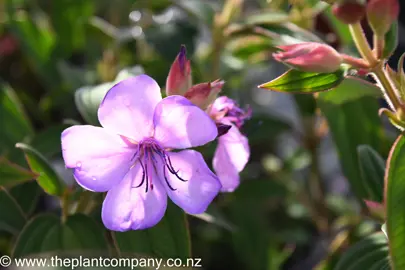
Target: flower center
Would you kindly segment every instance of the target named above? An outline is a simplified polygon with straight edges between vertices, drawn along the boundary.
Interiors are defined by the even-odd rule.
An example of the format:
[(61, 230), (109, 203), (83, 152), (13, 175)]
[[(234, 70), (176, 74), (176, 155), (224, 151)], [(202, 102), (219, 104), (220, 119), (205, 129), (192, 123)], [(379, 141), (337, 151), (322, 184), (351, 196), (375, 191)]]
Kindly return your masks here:
[(175, 170), (173, 166), (169, 156), (164, 148), (153, 138), (146, 138), (141, 141), (138, 144), (137, 150), (130, 161), (139, 162), (142, 169), (142, 178), (139, 184), (133, 187), (137, 188), (143, 186), (145, 183), (145, 192), (148, 192), (149, 188), (153, 191), (153, 175), (154, 173), (159, 176), (159, 169), (162, 169), (162, 174), (164, 178), (166, 183), (172, 191), (177, 190), (171, 186), (169, 181), (167, 177), (167, 171), (172, 174), (175, 175), (178, 180), (185, 182), (187, 181), (179, 176), (178, 171)]

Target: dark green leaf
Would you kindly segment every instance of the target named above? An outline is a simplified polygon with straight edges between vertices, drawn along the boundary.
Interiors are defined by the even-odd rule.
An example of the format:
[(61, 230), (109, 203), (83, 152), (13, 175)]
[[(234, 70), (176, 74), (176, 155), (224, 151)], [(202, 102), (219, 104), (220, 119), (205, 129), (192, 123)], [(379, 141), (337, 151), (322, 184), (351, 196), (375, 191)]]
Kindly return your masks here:
[(65, 223), (61, 223), (58, 217), (48, 214), (44, 214), (36, 217), (26, 225), (17, 241), (13, 255), (17, 257), (46, 252), (65, 251), (81, 251), (104, 252), (108, 250), (108, 244), (104, 234), (104, 230), (93, 220), (89, 217), (81, 214), (69, 216)]
[(335, 142), (344, 174), (348, 179), (356, 195), (360, 198), (367, 196), (367, 190), (362, 183), (356, 147), (363, 144), (369, 145), (378, 151), (382, 150), (384, 146), (383, 144), (385, 139), (378, 114), (379, 105), (375, 97), (375, 93), (372, 91), (361, 90), (358, 80), (348, 78), (333, 91), (321, 93), (317, 101), (318, 105), (327, 119), (332, 136)]
[(0, 230), (6, 231), (15, 234), (19, 232), (24, 226), (26, 219), (24, 213), (15, 200), (4, 188), (0, 187)]
[(42, 251), (41, 247), (43, 242), (47, 235), (52, 229), (60, 224), (60, 220), (57, 216), (50, 214), (44, 214), (36, 217), (31, 220), (24, 228), (20, 234), (16, 242), (12, 255), (17, 258), (25, 256), (32, 254), (40, 253)]
[(14, 91), (10, 87), (5, 85), (0, 85), (0, 122), (2, 126), (0, 130), (0, 154), (6, 151), (9, 151), (14, 148), (15, 143), (23, 140), (27, 136), (33, 134), (33, 129), (28, 119), (23, 111), (22, 106), (17, 96)]
[(28, 216), (34, 211), (36, 207), (42, 190), (39, 186), (36, 181), (30, 181), (32, 182), (27, 182), (16, 186), (11, 188), (9, 191), (11, 195), (15, 198), (26, 215)]
[(344, 70), (339, 70), (333, 73), (315, 73), (303, 72), (293, 69), (291, 69), (279, 77), (269, 82), (263, 84), (258, 87), (286, 93), (306, 93), (310, 94), (331, 89), (337, 86), (341, 83), (344, 78)]
[(405, 269), (405, 213), (403, 210), (403, 205), (405, 205), (405, 180), (404, 176), (405, 168), (405, 138), (401, 134), (394, 144), (391, 150), (387, 163), (387, 171), (385, 179), (386, 195), (385, 193), (386, 215), (386, 226), (388, 235), (391, 257), (394, 270), (395, 269)]
[(383, 53), (383, 58), (389, 58), (394, 52), (398, 45), (398, 22), (395, 21), (391, 26), (390, 30), (386, 33), (385, 38), (385, 45)]
[(64, 124), (60, 124), (62, 125), (52, 126), (41, 132), (33, 136), (33, 137), (29, 144), (33, 147), (39, 152), (43, 154), (47, 158), (52, 158), (61, 153), (61, 135), (62, 131), (72, 125)]
[(388, 245), (386, 237), (383, 233), (375, 233), (362, 240), (346, 251), (333, 270), (346, 270), (369, 269), (374, 269), (375, 266), (383, 264), (384, 266), (388, 258)]
[(164, 217), (156, 226), (146, 230), (138, 231), (131, 231), (122, 233), (118, 232), (115, 233), (117, 244), (122, 253), (126, 253), (130, 254), (137, 253), (166, 258), (175, 257), (186, 259), (185, 258), (190, 257), (190, 248), (188, 227), (185, 214), (181, 209), (169, 201), (167, 210)]
[(61, 196), (63, 192), (64, 188), (63, 180), (61, 179), (43, 155), (34, 149), (32, 147), (22, 143), (17, 143), (16, 147), (24, 151), (25, 156), (28, 163), (30, 167), (33, 172), (39, 175), (37, 179), (38, 184), (44, 189), (44, 191), (51, 195)]
[(368, 195), (365, 199), (377, 202), (383, 202), (384, 185), (385, 163), (383, 159), (374, 149), (369, 146), (365, 145), (361, 145), (357, 147), (357, 151), (359, 159), (360, 171), (364, 185), (368, 191)]
[(0, 156), (0, 186), (9, 187), (11, 187), (19, 184), (33, 179), (37, 177), (38, 176), (34, 173), (24, 168), (10, 162), (4, 158)]

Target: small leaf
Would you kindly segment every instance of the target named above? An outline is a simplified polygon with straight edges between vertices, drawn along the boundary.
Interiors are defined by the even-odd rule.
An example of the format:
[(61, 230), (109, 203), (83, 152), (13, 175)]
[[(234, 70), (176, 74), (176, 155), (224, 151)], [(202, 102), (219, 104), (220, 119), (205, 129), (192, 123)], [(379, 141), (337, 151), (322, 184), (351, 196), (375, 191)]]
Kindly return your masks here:
[(387, 231), (389, 240), (390, 251), (393, 267), (395, 269), (405, 269), (405, 213), (403, 210), (403, 205), (405, 205), (405, 180), (404, 176), (405, 166), (405, 139), (403, 135), (400, 135), (392, 147), (387, 163), (387, 171), (385, 177), (385, 186), (386, 220)]
[(259, 88), (264, 88), (270, 90), (278, 91), (286, 93), (304, 93), (309, 94), (328, 90), (333, 88), (340, 84), (343, 81), (345, 72), (343, 70), (339, 70), (333, 73), (317, 73), (303, 72), (293, 69), (291, 69), (279, 77), (271, 81), (266, 83), (259, 86)]
[(59, 225), (60, 221), (58, 217), (52, 214), (43, 214), (34, 218), (24, 227), (17, 240), (13, 250), (12, 254), (14, 258), (18, 258), (32, 254), (41, 253), (41, 246), (46, 236), (50, 231), (54, 227)]
[(24, 226), (26, 219), (24, 214), (22, 210), (16, 201), (4, 188), (0, 187), (0, 229), (14, 234), (18, 233)]
[(30, 180), (35, 179), (38, 175), (16, 164), (13, 164), (3, 157), (0, 157), (0, 186), (9, 187), (11, 187)]
[(391, 26), (390, 30), (386, 33), (385, 38), (385, 45), (383, 53), (383, 58), (389, 58), (394, 52), (398, 45), (398, 23), (396, 20)]
[(364, 185), (368, 191), (368, 195), (365, 199), (378, 202), (383, 202), (384, 182), (385, 166), (385, 162), (382, 158), (374, 149), (367, 145), (361, 145), (357, 147), (358, 158), (359, 158), (360, 171)]
[(376, 233), (371, 235), (360, 241), (346, 251), (337, 264), (334, 270), (348, 270), (367, 269), (371, 269), (377, 265), (383, 264), (380, 262), (384, 262), (384, 266), (386, 264), (388, 257), (388, 245), (386, 237), (383, 233)]
[(143, 69), (139, 66), (135, 66), (135, 67), (124, 69), (119, 72), (114, 82), (104, 83), (97, 86), (85, 86), (78, 89), (75, 93), (75, 102), (78, 109), (80, 113), (87, 123), (94, 125), (99, 125), (97, 113), (99, 106), (104, 98), (106, 94), (112, 86), (119, 82), (132, 76), (135, 76), (143, 73)]
[(185, 259), (185, 258), (190, 257), (190, 247), (188, 227), (185, 214), (181, 209), (169, 201), (166, 213), (162, 220), (155, 226), (149, 229), (140, 231), (130, 231), (122, 233), (118, 232), (115, 233), (115, 237), (119, 248), (122, 252), (130, 254), (137, 253), (156, 256), (164, 258), (177, 257)]
[(16, 147), (24, 151), (25, 156), (28, 163), (30, 167), (33, 172), (39, 175), (37, 179), (38, 184), (44, 189), (44, 191), (51, 195), (61, 196), (63, 192), (64, 186), (63, 182), (60, 178), (56, 172), (44, 157), (37, 151), (31, 147), (25, 144), (21, 143), (17, 143)]

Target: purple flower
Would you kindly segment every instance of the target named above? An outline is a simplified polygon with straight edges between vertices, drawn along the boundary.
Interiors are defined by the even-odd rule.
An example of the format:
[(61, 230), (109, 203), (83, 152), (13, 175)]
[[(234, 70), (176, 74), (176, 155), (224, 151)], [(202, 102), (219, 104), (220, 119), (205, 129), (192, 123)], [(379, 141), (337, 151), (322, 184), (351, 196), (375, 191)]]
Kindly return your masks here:
[(242, 134), (239, 130), (242, 127), (244, 120), (250, 117), (250, 111), (246, 112), (237, 106), (233, 100), (225, 96), (222, 96), (217, 98), (208, 110), (210, 115), (216, 122), (219, 134), (217, 150), (214, 155), (213, 164), (214, 169), (220, 180), (222, 185), (221, 191), (228, 192), (234, 191), (240, 182), (239, 173), (243, 170), (249, 159), (250, 154), (250, 150), (247, 137)]
[(182, 96), (172, 96), (162, 99), (160, 89), (156, 82), (148, 76), (141, 75), (124, 80), (112, 87), (106, 95), (98, 110), (98, 117), (103, 128), (87, 125), (70, 127), (62, 133), (62, 144), (63, 156), (67, 168), (73, 168), (74, 177), (83, 188), (97, 192), (108, 192), (102, 206), (102, 218), (105, 225), (110, 230), (123, 231), (149, 228), (158, 223), (164, 215), (167, 204), (167, 196), (189, 214), (203, 213), (222, 187), (219, 180), (207, 166), (201, 154), (193, 150), (185, 150), (177, 152), (169, 152), (170, 149), (183, 149), (203, 145), (217, 137), (217, 129), (215, 123), (200, 109)]

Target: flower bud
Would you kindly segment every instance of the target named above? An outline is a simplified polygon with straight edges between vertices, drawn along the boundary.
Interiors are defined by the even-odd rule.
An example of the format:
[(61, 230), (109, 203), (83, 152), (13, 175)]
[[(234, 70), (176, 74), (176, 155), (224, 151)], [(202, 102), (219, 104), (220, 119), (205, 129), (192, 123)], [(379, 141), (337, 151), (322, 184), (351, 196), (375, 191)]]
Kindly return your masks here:
[(215, 80), (217, 81), (211, 82), (198, 84), (193, 86), (186, 92), (184, 96), (191, 101), (191, 102), (199, 107), (204, 110), (214, 101), (221, 90), (224, 84), (224, 81), (219, 80)]
[(381, 37), (385, 35), (389, 30), (391, 26), (398, 17), (399, 15), (399, 4), (398, 0), (370, 0), (367, 5), (367, 18), (370, 25), (376, 35)]
[(180, 51), (175, 60), (171, 66), (167, 79), (166, 84), (166, 93), (169, 97), (169, 95), (184, 95), (188, 89), (192, 86), (192, 82), (190, 62), (186, 56), (186, 47), (182, 45)]
[(305, 43), (283, 46), (278, 46), (282, 51), (273, 54), (273, 57), (278, 61), (282, 62), (287, 65), (299, 70), (307, 72), (326, 73), (333, 72), (339, 69), (342, 62), (342, 59), (340, 55), (336, 50), (329, 46), (324, 44), (312, 42), (305, 42)]
[(340, 3), (335, 3), (332, 8), (332, 12), (335, 16), (338, 19), (342, 22), (346, 24), (353, 24), (358, 22), (362, 20), (365, 14), (366, 10), (366, 6), (358, 1), (353, 0), (349, 1), (345, 0), (347, 1)]

